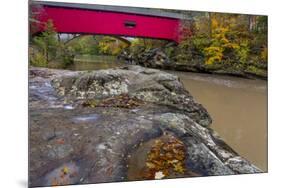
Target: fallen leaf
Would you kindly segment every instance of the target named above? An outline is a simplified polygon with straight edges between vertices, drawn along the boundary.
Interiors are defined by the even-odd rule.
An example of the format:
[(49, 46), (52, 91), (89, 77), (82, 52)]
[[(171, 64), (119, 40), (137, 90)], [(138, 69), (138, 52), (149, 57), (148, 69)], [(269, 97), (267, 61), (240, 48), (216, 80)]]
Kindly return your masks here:
[(69, 173), (69, 168), (65, 166), (66, 167), (63, 167), (62, 171), (65, 175)]
[(62, 138), (58, 139), (56, 141), (57, 144), (65, 144), (65, 140)]
[(167, 137), (167, 135), (163, 138), (157, 139), (153, 144), (150, 151), (147, 154), (146, 165), (146, 169), (148, 169), (143, 171), (147, 173), (143, 176), (143, 177), (147, 179), (151, 179), (151, 175), (155, 175), (158, 171), (157, 178), (164, 178), (161, 176), (169, 176), (170, 173), (175, 174), (184, 174), (185, 172), (185, 148), (183, 143), (179, 140), (173, 136), (169, 135)]
[(158, 179), (162, 179), (164, 176), (165, 178), (165, 176), (162, 171), (159, 171), (155, 173), (155, 177), (153, 178)]
[(156, 165), (150, 162), (146, 162), (146, 166), (149, 168), (155, 168), (156, 166)]

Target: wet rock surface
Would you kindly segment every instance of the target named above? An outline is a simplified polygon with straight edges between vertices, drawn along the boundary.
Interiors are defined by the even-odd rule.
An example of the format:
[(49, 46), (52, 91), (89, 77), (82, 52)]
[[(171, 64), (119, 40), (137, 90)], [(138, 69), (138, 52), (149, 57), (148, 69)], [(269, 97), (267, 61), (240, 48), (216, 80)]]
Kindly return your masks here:
[[(29, 91), (29, 142), (30, 146), (29, 155), (30, 159), (29, 166), (29, 186), (43, 186), (54, 185), (77, 184), (135, 180), (134, 175), (128, 173), (132, 164), (129, 160), (129, 156), (133, 156), (135, 152), (152, 140), (159, 138), (164, 135), (171, 135), (177, 140), (174, 145), (180, 144), (180, 148), (184, 151), (184, 161), (180, 163), (187, 172), (169, 176), (162, 171), (154, 172), (156, 178), (185, 177), (216, 175), (221, 175), (262, 172), (249, 162), (241, 157), (225, 144), (217, 134), (210, 129), (211, 119), (203, 105), (198, 104), (184, 88), (176, 76), (158, 70), (142, 68), (138, 66), (128, 66), (123, 68), (87, 72), (77, 72), (39, 68), (30, 68)], [(143, 151), (143, 156), (139, 154), (140, 161), (146, 161), (147, 153)], [(172, 155), (171, 161), (175, 162)]]

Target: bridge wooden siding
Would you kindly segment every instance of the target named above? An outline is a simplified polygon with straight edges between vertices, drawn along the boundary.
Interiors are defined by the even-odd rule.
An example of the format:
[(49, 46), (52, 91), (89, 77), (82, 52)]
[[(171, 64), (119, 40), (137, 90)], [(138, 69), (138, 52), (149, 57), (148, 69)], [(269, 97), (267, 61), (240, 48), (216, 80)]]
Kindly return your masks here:
[[(41, 2), (35, 2), (31, 4), (31, 10), (35, 12), (36, 19), (45, 24), (48, 20), (52, 20), (57, 32), (61, 33), (84, 34), (94, 34), (118, 36), (139, 37), (161, 39), (179, 42), (181, 38), (181, 20), (184, 19), (183, 15), (175, 13), (163, 12), (158, 10), (137, 8), (97, 5), (93, 5), (69, 3)], [(37, 31), (44, 31), (44, 24), (40, 24)]]

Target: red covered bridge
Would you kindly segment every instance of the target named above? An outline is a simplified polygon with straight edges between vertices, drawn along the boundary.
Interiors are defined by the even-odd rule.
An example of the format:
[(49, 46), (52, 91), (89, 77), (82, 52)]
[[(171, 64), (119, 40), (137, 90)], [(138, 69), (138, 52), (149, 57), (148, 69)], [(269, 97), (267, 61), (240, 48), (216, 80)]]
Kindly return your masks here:
[(39, 22), (35, 22), (38, 26), (36, 31), (30, 31), (33, 33), (39, 32), (44, 30), (44, 25), (48, 20), (52, 20), (58, 33), (82, 34), (105, 35), (117, 36), (138, 37), (160, 39), (178, 42), (181, 40), (183, 33), (187, 34), (191, 34), (189, 25), (190, 19), (185, 16), (186, 15), (154, 9), (127, 7), (117, 6), (99, 5), (85, 4), (67, 3), (51, 2), (33, 1), (31, 4), (31, 12), (33, 12), (35, 17)]

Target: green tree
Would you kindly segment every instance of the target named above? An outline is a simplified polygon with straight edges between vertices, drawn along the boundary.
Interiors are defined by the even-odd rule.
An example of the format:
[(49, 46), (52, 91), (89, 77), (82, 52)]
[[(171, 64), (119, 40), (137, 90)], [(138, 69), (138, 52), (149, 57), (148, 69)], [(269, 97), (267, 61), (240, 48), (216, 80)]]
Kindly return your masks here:
[(33, 58), (31, 58), (31, 62), (36, 65), (45, 65), (47, 66), (50, 61), (56, 57), (57, 50), (59, 46), (59, 43), (56, 36), (57, 36), (53, 23), (51, 20), (47, 20), (49, 21), (45, 24), (45, 29), (39, 36), (35, 36), (33, 39), (33, 44), (37, 47), (38, 51), (35, 57)]

